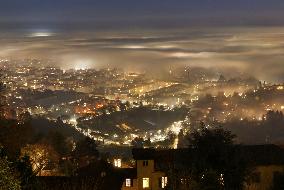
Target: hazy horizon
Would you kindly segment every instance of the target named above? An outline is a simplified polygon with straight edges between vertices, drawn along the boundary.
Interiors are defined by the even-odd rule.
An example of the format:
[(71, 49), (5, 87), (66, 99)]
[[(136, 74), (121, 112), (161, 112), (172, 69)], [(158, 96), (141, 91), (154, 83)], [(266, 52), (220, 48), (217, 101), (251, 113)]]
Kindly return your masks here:
[(0, 57), (9, 57), (15, 59), (29, 58), (52, 59), (60, 66), (65, 69), (72, 68), (91, 68), (114, 67), (122, 68), (133, 71), (147, 71), (149, 66), (153, 72), (153, 68), (158, 68), (157, 72), (180, 66), (214, 68), (226, 71), (240, 72), (249, 73), (261, 80), (267, 80), (273, 82), (284, 82), (284, 69), (283, 65), (284, 57), (282, 53), (284, 46), (284, 27), (224, 27), (216, 28), (208, 27), (188, 28), (188, 29), (182, 28), (175, 28), (165, 31), (160, 29), (152, 30), (119, 30), (115, 31), (111, 30), (98, 31), (100, 30), (71, 31), (55, 30), (44, 28), (31, 29), (23, 31), (18, 31), (7, 33), (2, 33), (1, 42), (2, 50), (0, 53)]
[(284, 82), (283, 52), (284, 44), (284, 2), (279, 0), (266, 1), (262, 0), (241, 0), (233, 2), (223, 0), (209, 1), (211, 0), (191, 1), (181, 0), (177, 3), (169, 0), (121, 1), (108, 0), (104, 1), (94, 1), (84, 0), (79, 2), (74, 0), (50, 1), (41, 2), (33, 0), (27, 1), (12, 0), (2, 2), (0, 9), (0, 42), (1, 48), (0, 57), (23, 58), (53, 58), (62, 68), (86, 68), (117, 67), (135, 71), (155, 71), (166, 70), (180, 65), (213, 68), (233, 72), (242, 72), (251, 74), (261, 80), (266, 80), (272, 82)]

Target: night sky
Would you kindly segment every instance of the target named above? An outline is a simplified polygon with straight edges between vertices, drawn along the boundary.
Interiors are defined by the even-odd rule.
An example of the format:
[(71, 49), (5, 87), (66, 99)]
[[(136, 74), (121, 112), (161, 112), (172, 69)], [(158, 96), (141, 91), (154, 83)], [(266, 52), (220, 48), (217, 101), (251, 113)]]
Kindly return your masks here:
[(47, 57), (56, 60), (62, 67), (71, 68), (80, 66), (89, 67), (98, 67), (113, 66), (133, 70), (144, 70), (150, 67), (152, 71), (162, 71), (178, 65), (219, 68), (223, 70), (244, 72), (249, 73), (263, 80), (278, 82), (284, 82), (284, 0), (139, 0), (9, 0), (0, 0), (0, 57), (21, 58), (43, 58)]
[(193, 25), (204, 24), (228, 24), (233, 25), (252, 24), (263, 25), (272, 24), (284, 24), (284, 2), (281, 0), (195, 0), (180, 0), (176, 1), (172, 0), (104, 0), (100, 1), (96, 0), (45, 0), (41, 1), (37, 0), (1, 0), (0, 13), (0, 21), (5, 22), (84, 22), (94, 23), (107, 21), (112, 24), (118, 23), (122, 24), (126, 22), (130, 23), (139, 27), (139, 24), (144, 24), (147, 22), (153, 23), (154, 22), (166, 25), (170, 25), (169, 21), (180, 24), (189, 23)]

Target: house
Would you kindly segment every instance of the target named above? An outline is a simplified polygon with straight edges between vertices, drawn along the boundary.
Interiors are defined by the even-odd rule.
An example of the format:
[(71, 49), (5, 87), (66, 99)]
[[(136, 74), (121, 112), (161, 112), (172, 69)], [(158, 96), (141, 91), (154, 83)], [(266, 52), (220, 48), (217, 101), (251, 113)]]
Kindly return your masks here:
[[(186, 155), (192, 154), (191, 149), (133, 149), (132, 153), (133, 157), (136, 161), (136, 173), (125, 177), (121, 190), (161, 190), (165, 189), (169, 183), (176, 189), (182, 190), (187, 189), (190, 182), (190, 176), (186, 176), (184, 171), (186, 170), (186, 162), (190, 162), (190, 159), (184, 159)], [(245, 190), (263, 190), (270, 189), (273, 184), (275, 176), (284, 172), (284, 149), (281, 148), (275, 145), (236, 145), (235, 148), (243, 155), (242, 158), (254, 169), (249, 179), (250, 179), (245, 185)]]
[[(162, 164), (170, 162), (171, 158), (170, 156), (171, 152), (170, 150), (160, 151), (153, 149), (133, 149), (132, 154), (133, 152), (133, 157), (136, 161), (136, 176), (132, 176), (135, 178), (126, 178), (123, 184), (122, 189), (123, 190), (141, 190), (146, 189), (157, 190), (161, 190), (166, 188), (168, 182), (168, 178), (166, 174), (162, 168), (160, 164)], [(162, 155), (160, 154), (164, 154), (163, 156), (163, 160), (158, 159), (156, 158)]]
[(275, 178), (284, 172), (284, 149), (278, 146), (274, 145), (252, 145), (250, 146), (243, 146), (242, 149), (243, 153), (241, 154), (245, 154), (250, 164), (254, 169), (249, 179), (250, 179), (245, 186), (247, 190), (265, 190), (269, 189), (273, 186), (274, 180)]

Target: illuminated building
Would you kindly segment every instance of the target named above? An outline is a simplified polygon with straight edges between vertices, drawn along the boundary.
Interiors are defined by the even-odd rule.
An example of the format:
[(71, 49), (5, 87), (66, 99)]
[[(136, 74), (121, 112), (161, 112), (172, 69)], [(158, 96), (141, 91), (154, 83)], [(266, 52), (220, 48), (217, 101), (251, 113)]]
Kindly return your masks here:
[[(128, 182), (127, 179), (123, 182), (122, 190), (138, 190), (149, 189), (156, 190), (165, 189), (167, 185), (168, 181), (168, 179), (165, 173), (165, 172), (159, 170), (156, 166), (155, 161), (155, 157), (157, 156), (157, 152), (153, 149), (134, 149), (133, 152), (133, 157), (136, 161), (136, 170), (137, 174), (135, 178), (130, 180), (133, 182), (131, 187), (127, 186)], [(169, 157), (165, 155), (165, 159), (169, 158)], [(163, 153), (167, 153), (167, 151), (163, 151)]]
[(114, 166), (120, 168), (121, 168), (122, 165), (121, 160), (122, 159), (114, 159)]
[[(171, 179), (171, 176), (166, 175), (170, 169), (174, 169), (178, 173), (174, 174), (175, 178), (175, 181), (170, 183), (175, 183), (178, 189), (186, 189), (190, 182), (189, 176), (183, 176), (182, 171), (188, 168), (182, 164), (181, 160), (187, 155), (193, 154), (190, 149), (169, 149), (165, 150), (149, 149), (132, 149), (133, 157), (136, 161), (136, 176), (126, 178), (121, 189), (124, 190), (142, 190), (146, 189), (157, 190), (161, 190), (167, 188), (168, 183)], [(274, 177), (278, 174), (284, 172), (284, 149), (275, 145), (236, 145), (242, 155), (245, 155), (244, 160), (252, 166), (255, 169), (252, 171), (253, 175), (249, 182), (250, 183), (245, 183), (245, 190), (266, 190), (273, 182)], [(223, 185), (225, 179), (224, 174), (220, 174), (220, 180)], [(190, 162), (190, 159), (186, 161)]]

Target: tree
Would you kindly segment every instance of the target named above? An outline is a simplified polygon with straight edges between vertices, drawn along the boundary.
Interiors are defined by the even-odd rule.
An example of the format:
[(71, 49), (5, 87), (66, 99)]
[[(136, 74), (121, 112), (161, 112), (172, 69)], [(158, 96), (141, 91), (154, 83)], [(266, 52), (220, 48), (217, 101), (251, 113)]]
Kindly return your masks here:
[(33, 172), (37, 174), (37, 175), (41, 175), (43, 170), (47, 168), (47, 166), (54, 165), (58, 162), (58, 156), (51, 146), (42, 144), (34, 144), (32, 145), (28, 145), (21, 150), (22, 157), (23, 156), (28, 156), (32, 165)]
[(149, 137), (147, 140), (143, 140), (145, 139), (141, 137), (136, 137), (131, 141), (131, 145), (135, 148), (151, 147), (152, 143), (151, 142)]
[(23, 124), (27, 123), (25, 124), (30, 124), (30, 123), (32, 119), (32, 117), (30, 113), (26, 111), (27, 112), (22, 113), (17, 117), (19, 118), (17, 118), (19, 123)]
[(144, 139), (140, 137), (136, 137), (131, 141), (131, 145), (135, 147), (136, 148), (143, 148), (143, 145)]
[(174, 143), (174, 142), (177, 137), (177, 136), (174, 132), (170, 131), (169, 131), (167, 135), (167, 140), (168, 140), (170, 145)]
[(31, 126), (27, 124), (19, 125), (15, 121), (5, 120), (1, 122), (0, 126), (0, 142), (5, 148), (8, 157), (15, 160), (19, 157), (21, 148), (23, 148), (28, 142), (32, 141), (33, 131), (32, 127)]
[(9, 163), (6, 158), (0, 158), (0, 190), (20, 190), (21, 188), (20, 184), (20, 180), (16, 177), (14, 171), (13, 172), (9, 166)]
[(75, 150), (72, 153), (73, 156), (79, 167), (85, 166), (87, 165), (98, 158), (99, 154), (98, 149), (97, 151), (97, 146), (96, 142), (92, 139), (88, 137), (87, 137), (77, 142)]
[(11, 163), (10, 163), (5, 155), (4, 150), (2, 146), (0, 146), (0, 190), (19, 190), (21, 189), (20, 182), (19, 178), (17, 176), (15, 171), (10, 167)]
[(99, 155), (99, 153), (97, 149), (97, 145), (95, 141), (92, 139), (88, 137), (85, 138), (77, 142), (76, 147), (73, 153), (75, 156), (80, 157), (85, 156), (98, 157)]
[(223, 189), (222, 182), (220, 181), (220, 177), (217, 172), (210, 170), (208, 171), (207, 171), (203, 174), (201, 179), (200, 182), (196, 188), (202, 190), (216, 190)]
[(32, 169), (32, 165), (31, 164), (28, 156), (24, 156), (17, 160), (14, 164), (14, 166), (17, 170), (18, 171), (22, 189), (39, 189), (37, 181), (36, 176)]
[[(238, 189), (242, 189), (248, 172), (248, 168), (246, 163), (242, 159), (239, 154), (238, 149), (234, 147), (233, 140), (236, 137), (229, 131), (224, 130), (221, 128), (213, 129), (211, 130), (204, 127), (200, 131), (196, 131), (190, 134), (188, 138), (190, 144), (191, 154), (191, 161), (190, 168), (193, 174), (196, 181), (201, 184), (203, 176), (209, 172), (207, 171), (211, 171), (209, 176), (211, 177), (215, 176), (217, 180), (223, 179), (224, 181), (222, 188), (231, 190)], [(215, 182), (212, 179), (208, 181)], [(210, 175), (215, 172), (215, 175)]]
[(68, 144), (63, 134), (57, 131), (50, 131), (46, 139), (49, 143), (54, 149), (56, 152), (62, 156), (66, 156), (67, 154), (71, 152), (71, 148)]
[(84, 177), (88, 176), (99, 177), (104, 173), (109, 173), (113, 172), (113, 168), (111, 164), (104, 160), (97, 160), (92, 162), (86, 166), (78, 169), (77, 172), (78, 176), (84, 176)]
[(178, 148), (184, 148), (186, 143), (185, 140), (184, 136), (185, 138), (183, 130), (181, 129), (177, 137), (178, 139)]

